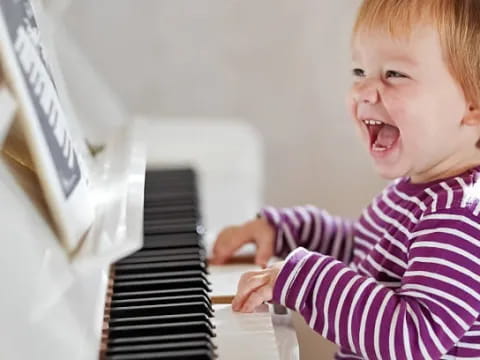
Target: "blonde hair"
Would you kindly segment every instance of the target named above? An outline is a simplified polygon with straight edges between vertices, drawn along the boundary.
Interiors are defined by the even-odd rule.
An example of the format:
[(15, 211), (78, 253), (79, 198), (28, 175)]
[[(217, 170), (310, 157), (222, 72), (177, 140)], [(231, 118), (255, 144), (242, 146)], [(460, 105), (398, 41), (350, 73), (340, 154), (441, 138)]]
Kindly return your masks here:
[(458, 81), (462, 88), (467, 101), (471, 102), (476, 106), (480, 105), (480, 0), (363, 0), (358, 12), (353, 31), (353, 36), (361, 31), (380, 30), (388, 32), (392, 37), (409, 36), (416, 25), (433, 25), (438, 31), (445, 60), (453, 77)]

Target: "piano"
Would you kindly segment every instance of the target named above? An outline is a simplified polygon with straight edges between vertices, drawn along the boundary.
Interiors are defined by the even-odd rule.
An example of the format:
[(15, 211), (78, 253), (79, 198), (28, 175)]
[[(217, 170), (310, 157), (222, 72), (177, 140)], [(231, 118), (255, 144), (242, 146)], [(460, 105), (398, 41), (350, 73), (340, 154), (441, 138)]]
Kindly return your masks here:
[[(78, 120), (78, 101), (85, 103), (85, 95), (78, 97), (78, 89), (86, 86), (66, 80), (68, 74), (76, 73), (76, 80), (89, 80), (98, 87), (96, 102), (116, 104), (110, 95), (105, 97), (105, 87), (74, 45), (61, 23), (61, 12), (47, 13), (39, 0), (0, 0), (3, 19), (1, 32), (0, 141), (0, 229), (3, 244), (0, 254), (0, 276), (2, 287), (0, 302), (0, 359), (13, 359), (89, 360), (98, 359), (243, 359), (296, 359), (296, 340), (287, 313), (266, 305), (253, 314), (233, 313), (228, 304), (213, 304), (210, 296), (211, 282), (207, 257), (216, 233), (224, 225), (252, 214), (258, 207), (258, 199), (239, 201), (247, 194), (227, 188), (224, 179), (229, 177), (238, 189), (242, 188), (236, 168), (228, 177), (224, 157), (215, 158), (210, 143), (202, 149), (194, 140), (202, 137), (199, 123), (157, 123), (143, 119), (121, 124), (99, 124), (91, 120)], [(55, 199), (56, 178), (40, 169), (55, 156), (34, 144), (42, 134), (31, 129), (41, 116), (27, 107), (36, 100), (21, 90), (20, 72), (12, 75), (15, 53), (6, 46), (6, 19), (15, 19), (16, 14), (20, 23), (36, 20), (27, 33), (31, 37), (38, 36), (37, 27), (47, 29), (45, 45), (50, 63), (46, 72), (54, 82), (54, 94), (58, 89), (58, 105), (63, 108), (66, 123), (63, 137), (56, 137), (59, 151), (67, 164), (75, 153), (79, 160), (80, 181), (85, 181), (84, 191), (73, 207)], [(235, 128), (242, 138), (242, 125), (204, 123), (204, 128), (226, 134), (225, 142), (215, 145), (227, 153), (232, 140), (226, 135)], [(41, 85), (34, 63), (25, 73), (42, 98), (46, 87)], [(256, 153), (246, 153), (233, 145), (231, 153), (254, 167), (261, 164), (247, 161), (258, 157)], [(58, 119), (44, 128), (43, 135), (50, 131), (58, 135), (61, 124)], [(245, 177), (248, 190), (257, 189), (249, 181), (257, 178), (250, 167)], [(251, 142), (255, 150), (256, 139), (246, 130), (240, 143)], [(227, 205), (238, 200), (238, 209), (226, 212), (219, 199)], [(179, 129), (188, 130), (190, 138), (173, 136)], [(76, 62), (62, 62), (63, 58), (77, 54)], [(83, 226), (86, 230), (78, 240), (75, 236)], [(175, 150), (170, 158), (164, 154), (170, 147)], [(95, 114), (110, 113), (105, 106)], [(54, 44), (64, 44), (63, 53)], [(85, 137), (95, 145), (85, 146)], [(6, 14), (9, 8), (22, 11)], [(187, 148), (192, 142), (199, 147)]]

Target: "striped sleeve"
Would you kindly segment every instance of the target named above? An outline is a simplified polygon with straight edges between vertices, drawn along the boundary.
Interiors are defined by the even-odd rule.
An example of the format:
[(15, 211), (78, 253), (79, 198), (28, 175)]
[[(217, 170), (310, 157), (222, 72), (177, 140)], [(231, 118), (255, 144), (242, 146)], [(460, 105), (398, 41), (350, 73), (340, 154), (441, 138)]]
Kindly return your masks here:
[(372, 278), (359, 275), (337, 259), (300, 248), (290, 254), (280, 272), (274, 287), (273, 301), (299, 311), (313, 329), (342, 347), (367, 359), (414, 359), (423, 358), (438, 359), (454, 347), (478, 318), (480, 309), (480, 227), (474, 215), (466, 209), (448, 209), (424, 216), (413, 233), (409, 249), (407, 269), (404, 274), (400, 288), (393, 290), (378, 283)]
[(283, 257), (299, 246), (331, 256), (346, 263), (351, 260), (353, 252), (353, 221), (339, 217), (333, 216), (328, 213), (313, 206), (308, 205), (289, 208), (279, 209), (271, 207), (267, 207), (261, 210), (260, 215), (265, 217), (275, 227), (277, 234), (275, 245), (275, 255)]

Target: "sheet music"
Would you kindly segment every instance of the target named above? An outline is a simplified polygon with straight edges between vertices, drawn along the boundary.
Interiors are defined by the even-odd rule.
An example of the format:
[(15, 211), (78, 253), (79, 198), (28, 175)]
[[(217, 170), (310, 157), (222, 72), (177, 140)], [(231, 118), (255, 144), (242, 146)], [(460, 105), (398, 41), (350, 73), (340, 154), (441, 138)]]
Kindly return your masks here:
[(86, 169), (72, 142), (63, 110), (58, 98), (57, 92), (40, 39), (40, 35), (31, 1), (27, 0), (1, 0), (0, 5), (1, 14), (0, 29), (0, 52), (4, 75), (19, 103), (23, 130), (29, 147), (41, 185), (61, 239), (69, 251), (75, 249), (93, 220), (93, 206), (90, 199), (88, 178)]

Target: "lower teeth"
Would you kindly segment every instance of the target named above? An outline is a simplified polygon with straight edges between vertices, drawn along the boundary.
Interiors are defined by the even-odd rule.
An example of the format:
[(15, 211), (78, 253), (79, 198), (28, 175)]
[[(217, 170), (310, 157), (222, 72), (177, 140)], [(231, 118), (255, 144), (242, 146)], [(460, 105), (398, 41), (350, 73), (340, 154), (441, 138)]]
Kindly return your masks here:
[(374, 151), (378, 151), (380, 152), (388, 150), (391, 146), (389, 146), (387, 147), (375, 144), (373, 144), (373, 149)]

